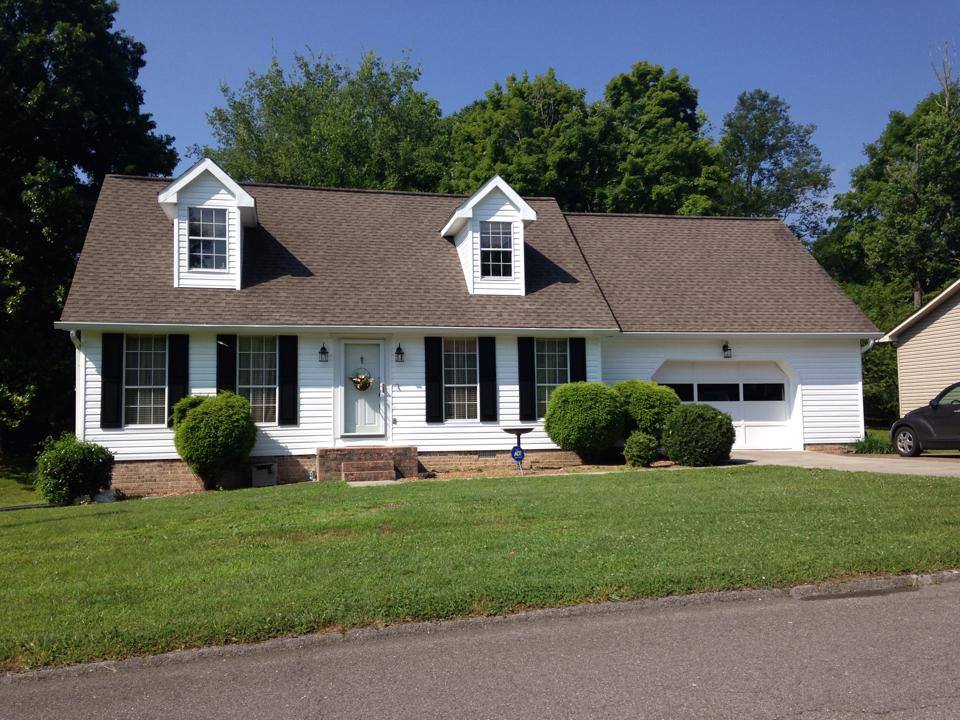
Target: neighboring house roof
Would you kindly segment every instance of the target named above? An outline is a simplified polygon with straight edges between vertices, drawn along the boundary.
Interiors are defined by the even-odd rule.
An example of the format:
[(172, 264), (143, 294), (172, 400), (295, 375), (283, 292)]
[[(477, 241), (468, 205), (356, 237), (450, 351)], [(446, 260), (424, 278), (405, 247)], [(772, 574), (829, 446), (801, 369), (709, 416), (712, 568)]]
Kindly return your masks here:
[(624, 332), (739, 332), (830, 333), (841, 332), (879, 334), (876, 328), (821, 267), (788, 228), (777, 218), (738, 218), (567, 213), (566, 217)]
[(439, 233), (464, 200), (464, 196), (251, 184), (240, 184), (255, 200), (259, 225), (244, 231), (244, 274), (242, 290), (173, 287), (172, 225), (156, 200), (168, 179), (108, 176), (105, 180), (62, 316), (62, 323), (100, 323), (218, 325), (610, 329), (632, 332), (736, 332), (877, 334), (874, 327), (779, 220), (563, 213), (553, 198), (524, 198), (537, 217), (525, 228), (526, 296), (468, 294), (455, 245)]
[(960, 280), (957, 280), (922, 307), (877, 341), (881, 343), (895, 342), (906, 332), (947, 302), (960, 291)]
[(464, 196), (241, 184), (255, 199), (260, 226), (244, 230), (244, 274), (242, 290), (173, 287), (172, 225), (157, 202), (157, 194), (170, 180), (108, 176), (103, 186), (62, 316), (64, 322), (142, 323), (159, 324), (464, 327), (617, 329), (616, 322), (596, 285), (555, 199), (526, 199), (539, 218), (526, 229), (527, 296), (469, 295), (454, 242), (440, 236), (440, 230), (463, 200)]

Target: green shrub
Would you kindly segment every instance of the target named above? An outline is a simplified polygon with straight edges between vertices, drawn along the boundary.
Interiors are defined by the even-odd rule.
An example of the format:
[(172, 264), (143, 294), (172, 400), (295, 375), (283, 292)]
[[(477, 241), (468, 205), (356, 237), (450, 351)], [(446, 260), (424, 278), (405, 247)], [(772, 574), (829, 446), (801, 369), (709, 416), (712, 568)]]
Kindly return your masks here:
[(110, 451), (96, 443), (79, 441), (72, 433), (66, 433), (57, 438), (47, 438), (37, 458), (36, 480), (35, 487), (42, 498), (48, 503), (62, 505), (84, 496), (93, 496), (110, 487), (114, 457)]
[(664, 423), (672, 411), (681, 404), (680, 399), (672, 388), (655, 383), (636, 380), (626, 380), (613, 385), (613, 389), (621, 397), (626, 415), (626, 434), (637, 431), (647, 434), (659, 441), (662, 437)]
[(663, 438), (664, 449), (668, 458), (683, 465), (694, 466), (719, 465), (729, 462), (731, 449), (735, 439), (735, 430), (730, 416), (708, 405), (702, 404), (690, 404), (677, 407), (668, 417), (664, 427)]
[(174, 406), (175, 430), (175, 446), (180, 456), (203, 481), (208, 488), (217, 486), (222, 476), (234, 469), (248, 458), (256, 440), (256, 426), (251, 416), (249, 403), (246, 399), (228, 392), (223, 392), (217, 395), (200, 398), (188, 397), (182, 399)]
[(635, 467), (644, 467), (648, 466), (657, 459), (659, 452), (659, 448), (660, 444), (656, 438), (646, 433), (639, 431), (634, 431), (628, 437), (623, 451), (624, 457), (628, 465)]
[(551, 440), (562, 449), (575, 452), (583, 458), (597, 458), (609, 450), (622, 438), (623, 412), (619, 396), (606, 384), (595, 382), (577, 382), (559, 386), (551, 392), (545, 419), (544, 427)]
[(851, 446), (856, 454), (891, 454), (895, 453), (895, 449), (889, 438), (868, 432), (864, 438), (854, 442)]

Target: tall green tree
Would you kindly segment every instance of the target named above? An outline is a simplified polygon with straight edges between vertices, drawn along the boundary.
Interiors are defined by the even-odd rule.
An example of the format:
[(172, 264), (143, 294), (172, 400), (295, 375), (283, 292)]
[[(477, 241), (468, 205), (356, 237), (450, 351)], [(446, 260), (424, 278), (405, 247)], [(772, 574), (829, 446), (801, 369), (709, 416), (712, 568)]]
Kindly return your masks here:
[[(835, 199), (836, 214), (831, 229), (812, 246), (815, 256), (882, 331), (891, 329), (960, 274), (960, 86), (947, 67), (938, 76), (942, 88), (921, 101), (911, 113), (892, 112), (880, 138), (865, 147), (866, 162), (852, 172), (851, 190)], [(864, 394), (867, 413), (876, 417), (896, 415), (896, 362), (892, 347), (876, 347), (864, 357)]]
[(137, 81), (146, 48), (113, 26), (117, 4), (107, 0), (0, 0), (0, 201), (0, 348), (0, 435), (19, 426), (24, 433), (35, 435), (67, 426), (72, 416), (73, 354), (67, 335), (51, 327), (59, 314), (101, 181), (106, 173), (169, 173), (178, 161), (169, 136), (156, 135), (154, 121), (140, 109), (144, 95)]
[(217, 144), (213, 147), (191, 149), (192, 154), (210, 156), (234, 177), (244, 180), (346, 187), (436, 191), (446, 168), (447, 131), (437, 102), (416, 87), (421, 71), (406, 58), (391, 64), (371, 53), (365, 55), (356, 70), (333, 62), (329, 57), (295, 55), (293, 68), (286, 72), (275, 57), (265, 73), (252, 73), (238, 92), (223, 85), (225, 104), (207, 115)]
[(616, 76), (607, 84), (603, 99), (596, 108), (601, 127), (600, 139), (604, 162), (600, 182), (595, 191), (593, 203), (597, 209), (609, 211), (696, 214), (709, 214), (715, 211), (715, 197), (722, 175), (716, 148), (706, 133), (707, 120), (698, 105), (698, 94), (688, 77), (673, 69), (665, 71), (661, 66), (639, 61), (629, 72)]
[(554, 69), (532, 79), (525, 73), (520, 76), (509, 75), (504, 86), (497, 82), (484, 98), (469, 105), (451, 118), (451, 150), (452, 162), (445, 188), (455, 192), (470, 193), (495, 174), (500, 174), (521, 194), (555, 196), (562, 207), (569, 210), (588, 210), (597, 172), (598, 126), (585, 100), (585, 91), (571, 87), (557, 78)]
[(721, 192), (722, 213), (740, 216), (777, 216), (786, 221), (798, 236), (808, 239), (821, 235), (829, 207), (826, 196), (831, 186), (831, 168), (823, 162), (819, 148), (812, 141), (815, 125), (795, 123), (791, 118), (789, 106), (784, 100), (761, 89), (739, 94), (734, 109), (724, 117), (719, 146), (722, 163), (726, 175)]

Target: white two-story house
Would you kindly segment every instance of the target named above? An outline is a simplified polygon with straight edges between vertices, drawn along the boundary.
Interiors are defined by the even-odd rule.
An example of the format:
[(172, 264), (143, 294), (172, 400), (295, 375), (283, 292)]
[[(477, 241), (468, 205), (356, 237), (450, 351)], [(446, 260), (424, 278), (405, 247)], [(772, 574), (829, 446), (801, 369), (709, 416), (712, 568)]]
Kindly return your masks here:
[(880, 335), (780, 220), (564, 213), (552, 198), (522, 198), (499, 176), (468, 196), (238, 183), (208, 159), (174, 179), (108, 176), (104, 183), (59, 326), (70, 333), (76, 348), (77, 436), (103, 444), (116, 454), (115, 485), (134, 494), (196, 488), (196, 480), (178, 459), (169, 422), (171, 406), (182, 396), (230, 390), (249, 399), (259, 430), (253, 461), (276, 464), (281, 482), (339, 475), (344, 460), (390, 457), (394, 472), (409, 475), (447, 452), (499, 458), (515, 441), (504, 429), (528, 427), (523, 446), (533, 452), (555, 450), (541, 425), (551, 390), (569, 381), (653, 380), (673, 386), (684, 401), (708, 402), (733, 416), (740, 448), (797, 449), (813, 444), (849, 442), (863, 436), (860, 341)]

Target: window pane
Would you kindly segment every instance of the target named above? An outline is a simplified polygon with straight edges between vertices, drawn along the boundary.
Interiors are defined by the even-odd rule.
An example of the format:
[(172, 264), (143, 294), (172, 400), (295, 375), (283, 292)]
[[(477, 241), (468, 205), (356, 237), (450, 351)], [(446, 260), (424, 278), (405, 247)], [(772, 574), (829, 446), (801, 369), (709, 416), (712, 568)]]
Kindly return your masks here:
[(746, 401), (784, 401), (784, 384), (780, 383), (743, 383), (743, 399)]
[(682, 402), (692, 402), (694, 399), (693, 383), (664, 383), (665, 386), (673, 389), (676, 393)]
[(166, 420), (166, 335), (161, 335), (125, 335), (124, 372), (124, 421), (125, 425), (148, 424), (164, 424)]
[(227, 209), (207, 208), (189, 208), (188, 235), (188, 268), (193, 269), (211, 269), (224, 270), (228, 268), (226, 258), (227, 252), (226, 242), (227, 234)]
[(735, 383), (722, 383), (708, 384), (697, 384), (697, 398), (698, 402), (734, 402), (740, 399), (739, 385)]
[(251, 405), (251, 414), (256, 423), (276, 423), (277, 401), (277, 360), (276, 356), (277, 344), (276, 336), (239, 336), (238, 341), (238, 394), (247, 398)]
[(478, 418), (477, 391), (478, 374), (477, 365), (477, 338), (444, 338), (443, 345), (444, 410), (445, 419), (474, 419)]
[(541, 418), (545, 416), (550, 394), (555, 387), (569, 382), (568, 359), (568, 340), (564, 339), (536, 339), (535, 344), (535, 368), (537, 407), (537, 415)]

